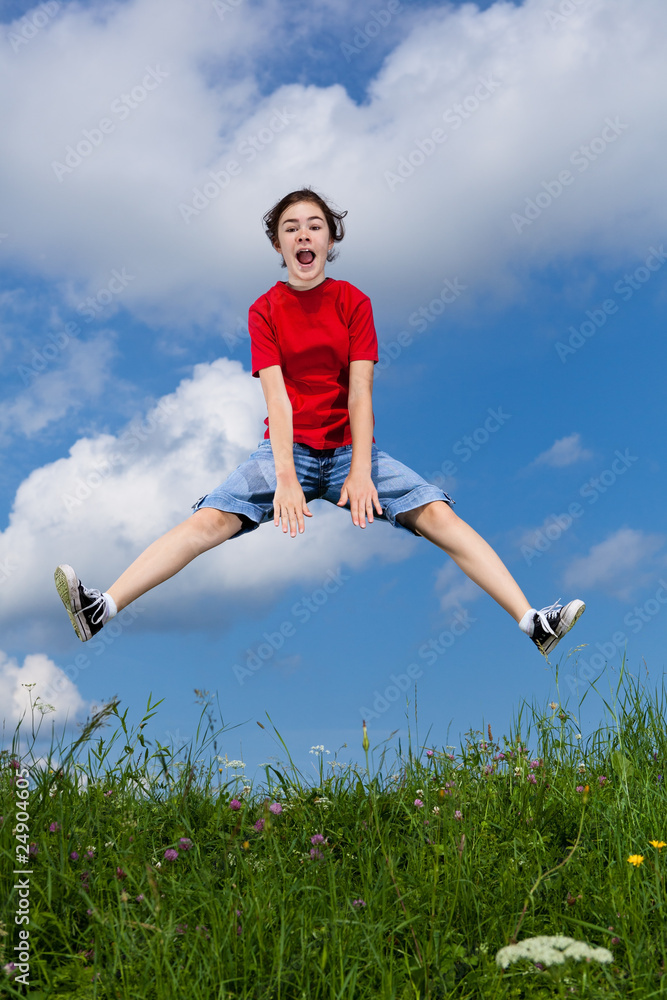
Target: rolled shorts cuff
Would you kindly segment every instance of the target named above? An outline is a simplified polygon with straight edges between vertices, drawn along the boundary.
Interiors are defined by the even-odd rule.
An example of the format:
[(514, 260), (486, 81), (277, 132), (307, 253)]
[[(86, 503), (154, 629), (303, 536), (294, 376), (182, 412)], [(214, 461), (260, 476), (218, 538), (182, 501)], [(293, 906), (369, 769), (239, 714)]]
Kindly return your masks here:
[(423, 537), (417, 532), (396, 520), (396, 515), (434, 501), (441, 500), (445, 502), (450, 506), (454, 505), (455, 501), (439, 488), (432, 485), (425, 485), (417, 487), (403, 496), (389, 502), (383, 509), (384, 517), (395, 527), (408, 531), (417, 537)]

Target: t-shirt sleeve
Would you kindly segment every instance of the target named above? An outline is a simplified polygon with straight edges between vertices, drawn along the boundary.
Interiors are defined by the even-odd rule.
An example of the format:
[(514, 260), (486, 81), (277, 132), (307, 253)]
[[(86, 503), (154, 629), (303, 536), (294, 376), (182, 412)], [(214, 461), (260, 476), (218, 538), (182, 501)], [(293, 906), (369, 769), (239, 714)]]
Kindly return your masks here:
[(350, 340), (349, 361), (360, 360), (371, 360), (378, 363), (378, 342), (374, 323), (371, 300), (365, 295), (354, 288), (355, 293), (352, 303), (352, 312), (350, 322)]
[(252, 373), (253, 377), (259, 377), (259, 371), (264, 368), (282, 364), (282, 358), (275, 331), (269, 319), (266, 302), (259, 298), (250, 308), (248, 325), (251, 342), (251, 359)]

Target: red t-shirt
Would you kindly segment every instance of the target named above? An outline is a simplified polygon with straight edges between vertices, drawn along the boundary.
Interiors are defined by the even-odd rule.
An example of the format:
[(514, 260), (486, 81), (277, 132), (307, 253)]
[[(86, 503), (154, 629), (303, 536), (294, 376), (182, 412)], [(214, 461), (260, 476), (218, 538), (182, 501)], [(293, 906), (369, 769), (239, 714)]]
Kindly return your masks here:
[[(258, 377), (260, 369), (280, 365), (293, 412), (293, 440), (318, 449), (333, 448), (352, 443), (348, 409), (349, 365), (352, 360), (378, 360), (378, 346), (370, 299), (349, 282), (327, 278), (313, 289), (298, 292), (279, 281), (249, 308), (249, 324), (253, 376)], [(267, 416), (265, 438), (270, 436)]]

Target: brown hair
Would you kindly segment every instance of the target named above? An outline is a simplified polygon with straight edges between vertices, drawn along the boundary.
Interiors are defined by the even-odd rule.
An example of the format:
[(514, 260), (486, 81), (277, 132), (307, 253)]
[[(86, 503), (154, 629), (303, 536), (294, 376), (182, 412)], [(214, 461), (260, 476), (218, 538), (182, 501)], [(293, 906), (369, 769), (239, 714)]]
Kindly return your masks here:
[[(273, 247), (278, 241), (278, 226), (280, 218), (284, 211), (292, 205), (305, 201), (313, 202), (321, 209), (328, 227), (330, 236), (336, 243), (341, 241), (345, 234), (343, 220), (348, 211), (338, 212), (331, 208), (323, 198), (309, 187), (306, 187), (289, 193), (274, 205), (263, 217), (264, 229)], [(327, 261), (332, 262), (337, 256), (337, 251), (332, 246), (327, 255)], [(283, 258), (281, 266), (287, 267)]]

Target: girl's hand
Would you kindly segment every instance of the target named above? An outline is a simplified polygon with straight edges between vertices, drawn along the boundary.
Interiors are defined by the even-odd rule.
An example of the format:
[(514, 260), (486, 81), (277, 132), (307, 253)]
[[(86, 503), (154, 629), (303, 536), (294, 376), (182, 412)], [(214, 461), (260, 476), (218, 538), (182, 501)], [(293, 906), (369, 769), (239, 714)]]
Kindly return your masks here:
[(287, 533), (289, 525), (291, 537), (296, 537), (297, 531), (297, 523), (300, 534), (304, 532), (305, 528), (303, 516), (313, 517), (309, 509), (300, 483), (296, 479), (285, 483), (278, 482), (273, 498), (274, 516), (274, 525), (279, 526), (282, 520), (283, 532)]
[(379, 502), (377, 490), (370, 475), (361, 475), (350, 472), (345, 480), (341, 490), (341, 496), (336, 505), (344, 506), (349, 499), (352, 520), (355, 525), (359, 524), (362, 528), (366, 528), (366, 517), (369, 523), (373, 523), (373, 509), (374, 505), (378, 514), (382, 515), (382, 508)]

